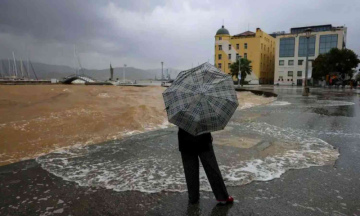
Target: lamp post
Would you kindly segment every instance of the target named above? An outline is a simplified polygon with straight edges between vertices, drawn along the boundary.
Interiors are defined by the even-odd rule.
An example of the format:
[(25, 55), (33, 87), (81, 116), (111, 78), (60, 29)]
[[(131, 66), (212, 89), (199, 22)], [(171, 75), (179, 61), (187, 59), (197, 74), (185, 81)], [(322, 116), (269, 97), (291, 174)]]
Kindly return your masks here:
[(238, 58), (239, 62), (239, 66), (238, 79), (238, 87), (240, 87), (241, 73), (240, 67), (241, 65), (241, 57), (239, 54)]
[(302, 96), (309, 96), (309, 90), (310, 92), (308, 85), (307, 86), (308, 72), (308, 60), (309, 52), (308, 54), (309, 48), (309, 39), (311, 35), (311, 30), (312, 32), (311, 28), (307, 28), (305, 31), (306, 35), (306, 42), (307, 40), (306, 49), (306, 60), (305, 65), (306, 63), (305, 68), (305, 76), (303, 88), (303, 92)]
[(124, 63), (123, 72), (123, 83), (125, 83), (125, 69), (127, 65), (125, 64)]
[(163, 67), (163, 62), (161, 62), (162, 68), (162, 72), (161, 76), (162, 82), (164, 80)]

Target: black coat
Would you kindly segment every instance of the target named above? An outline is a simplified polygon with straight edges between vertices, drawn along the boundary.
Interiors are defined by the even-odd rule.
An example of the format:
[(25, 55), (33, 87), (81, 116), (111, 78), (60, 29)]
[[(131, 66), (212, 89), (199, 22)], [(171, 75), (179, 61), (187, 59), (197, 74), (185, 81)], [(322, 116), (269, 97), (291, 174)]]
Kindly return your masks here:
[(180, 128), (179, 129), (178, 133), (179, 151), (183, 152), (196, 153), (200, 153), (209, 150), (212, 144), (212, 138), (211, 133), (207, 133), (196, 136), (194, 136), (190, 134), (184, 130)]

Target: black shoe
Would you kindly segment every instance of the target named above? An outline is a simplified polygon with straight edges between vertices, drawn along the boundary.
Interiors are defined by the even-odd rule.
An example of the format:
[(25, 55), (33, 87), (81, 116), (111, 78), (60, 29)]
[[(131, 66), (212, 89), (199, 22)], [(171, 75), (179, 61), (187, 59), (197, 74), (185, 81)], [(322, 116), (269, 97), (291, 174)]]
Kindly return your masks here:
[(199, 203), (199, 199), (192, 199), (190, 200), (189, 198), (189, 204), (195, 204)]

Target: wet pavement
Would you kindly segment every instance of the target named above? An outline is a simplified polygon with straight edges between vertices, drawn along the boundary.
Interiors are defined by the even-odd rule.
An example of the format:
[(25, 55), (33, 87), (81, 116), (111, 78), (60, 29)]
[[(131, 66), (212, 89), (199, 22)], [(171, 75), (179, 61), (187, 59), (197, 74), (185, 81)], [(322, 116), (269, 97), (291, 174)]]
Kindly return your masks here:
[(0, 167), (0, 215), (360, 215), (360, 126), (360, 91), (347, 89), (311, 89), (311, 96), (307, 98), (301, 97), (301, 87), (252, 87), (248, 89), (268, 91), (278, 94), (277, 100), (270, 104), (237, 111), (225, 131), (214, 133), (214, 148), (230, 194), (236, 199), (235, 204), (224, 206), (217, 205), (203, 172), (201, 176), (201, 202), (196, 205), (188, 205), (186, 189), (179, 153), (177, 149), (177, 131), (175, 127), (141, 134), (122, 139), (101, 144), (61, 150), (38, 158)]

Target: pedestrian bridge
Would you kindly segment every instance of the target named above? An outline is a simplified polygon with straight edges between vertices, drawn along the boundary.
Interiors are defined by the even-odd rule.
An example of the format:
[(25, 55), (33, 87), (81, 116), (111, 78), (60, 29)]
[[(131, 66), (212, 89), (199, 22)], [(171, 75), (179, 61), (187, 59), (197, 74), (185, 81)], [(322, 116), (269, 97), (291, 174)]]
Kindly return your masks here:
[(70, 84), (75, 80), (81, 80), (86, 82), (87, 83), (92, 83), (97, 81), (93, 78), (85, 75), (80, 75), (74, 74), (63, 78), (61, 82), (64, 84)]

